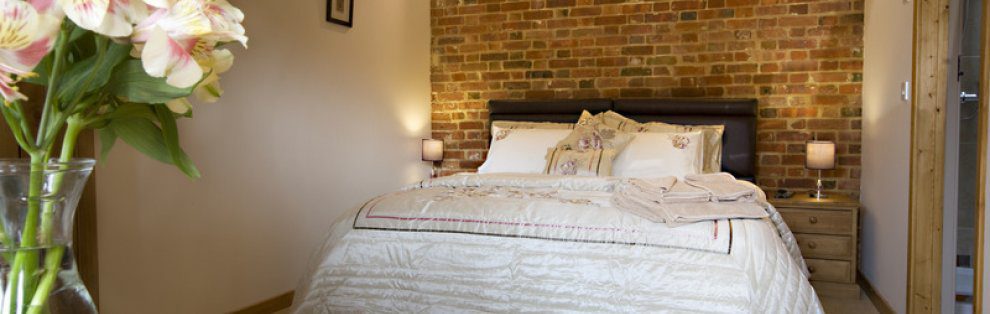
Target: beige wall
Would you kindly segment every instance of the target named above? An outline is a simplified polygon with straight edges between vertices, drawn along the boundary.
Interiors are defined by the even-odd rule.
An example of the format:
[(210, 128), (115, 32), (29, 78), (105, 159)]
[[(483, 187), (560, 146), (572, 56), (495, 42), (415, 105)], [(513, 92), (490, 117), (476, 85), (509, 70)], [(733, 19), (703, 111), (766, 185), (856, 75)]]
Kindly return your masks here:
[(908, 209), (909, 160), (910, 138), (910, 102), (901, 99), (900, 88), (902, 82), (911, 80), (913, 2), (878, 0), (866, 0), (864, 46), (862, 181), (861, 196), (864, 208), (862, 218), (862, 258), (861, 271), (887, 301), (899, 312), (905, 312)]
[(245, 11), (251, 49), (235, 49), (235, 67), (223, 77), (226, 93), (220, 103), (197, 105), (194, 119), (181, 122), (183, 144), (205, 175), (200, 181), (186, 180), (178, 170), (152, 161), (119, 142), (106, 164), (97, 170), (101, 307), (104, 313), (217, 313), (236, 309), (293, 289), (313, 249), (320, 243), (331, 220), (370, 197), (422, 179), (429, 170), (419, 159), (419, 138), (429, 136), (430, 103), (429, 66), (429, 1), (360, 0), (356, 7), (353, 30), (324, 22), (326, 0), (262, 1), (233, 1)]

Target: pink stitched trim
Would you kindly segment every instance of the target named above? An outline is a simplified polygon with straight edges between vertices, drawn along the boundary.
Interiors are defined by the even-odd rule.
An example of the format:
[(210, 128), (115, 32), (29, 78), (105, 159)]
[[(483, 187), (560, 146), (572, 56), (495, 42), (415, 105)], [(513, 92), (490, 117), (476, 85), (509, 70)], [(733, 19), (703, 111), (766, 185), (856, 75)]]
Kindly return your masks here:
[[(368, 208), (365, 218), (370, 219), (388, 219), (406, 221), (429, 221), (454, 222), (491, 224), (504, 225), (513, 225), (529, 227), (538, 227), (561, 228), (587, 230), (604, 231), (639, 232), (638, 230), (633, 230), (614, 228), (588, 227), (580, 226), (551, 224), (529, 223), (506, 222), (471, 219), (447, 218), (417, 217), (406, 217), (375, 215), (371, 215), (371, 212), (377, 203)], [(718, 240), (718, 221), (712, 221), (714, 226), (713, 231), (713, 240)]]
[(408, 221), (412, 220), (419, 221), (461, 222), (468, 223), (496, 224), (499, 225), (517, 225), (529, 227), (538, 227), (561, 228), (606, 231), (638, 232), (640, 231), (632, 230), (613, 228), (589, 227), (580, 226), (550, 224), (528, 223), (505, 222), (495, 221), (490, 221), (471, 219), (445, 218), (413, 217), (380, 216), (378, 215), (372, 216), (367, 214), (366, 218), (373, 219), (390, 219)]

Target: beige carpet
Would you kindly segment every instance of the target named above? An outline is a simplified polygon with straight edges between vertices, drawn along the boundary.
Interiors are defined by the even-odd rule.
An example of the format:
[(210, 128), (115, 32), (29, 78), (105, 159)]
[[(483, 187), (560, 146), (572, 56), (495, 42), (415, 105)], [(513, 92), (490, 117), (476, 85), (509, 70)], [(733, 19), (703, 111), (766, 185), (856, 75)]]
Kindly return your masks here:
[(866, 295), (861, 293), (860, 298), (848, 298), (826, 297), (821, 298), (821, 302), (827, 314), (840, 314), (847, 313), (868, 314), (879, 313), (870, 300)]

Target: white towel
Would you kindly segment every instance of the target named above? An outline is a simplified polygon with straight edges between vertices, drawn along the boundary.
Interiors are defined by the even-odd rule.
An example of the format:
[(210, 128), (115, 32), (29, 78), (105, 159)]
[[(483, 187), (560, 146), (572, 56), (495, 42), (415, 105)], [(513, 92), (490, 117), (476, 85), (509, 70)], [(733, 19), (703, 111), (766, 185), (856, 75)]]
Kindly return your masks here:
[(739, 182), (731, 174), (725, 173), (715, 173), (713, 174), (702, 174), (685, 176), (685, 182), (689, 185), (705, 190), (711, 193), (712, 201), (735, 201), (739, 200), (752, 201), (756, 198), (757, 191), (750, 186)]
[(768, 216), (763, 203), (756, 201), (761, 194), (755, 185), (738, 182), (731, 174), (716, 174), (694, 175), (682, 181), (670, 177), (653, 179), (626, 179), (619, 182), (614, 191), (611, 201), (614, 206), (654, 222), (665, 223), (675, 226), (701, 221), (734, 218), (763, 218)]

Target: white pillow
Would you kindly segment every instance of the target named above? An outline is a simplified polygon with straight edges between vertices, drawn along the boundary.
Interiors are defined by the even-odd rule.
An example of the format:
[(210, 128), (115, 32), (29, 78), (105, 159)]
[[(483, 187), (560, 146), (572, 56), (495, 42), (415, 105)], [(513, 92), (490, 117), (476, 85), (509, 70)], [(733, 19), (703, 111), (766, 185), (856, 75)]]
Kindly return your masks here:
[(547, 151), (569, 135), (573, 131), (569, 129), (502, 129), (494, 132), (487, 159), (478, 169), (478, 173), (543, 173), (545, 169)]
[(620, 177), (645, 178), (654, 178), (670, 176), (675, 176), (682, 179), (686, 175), (702, 173), (703, 165), (703, 134), (700, 130), (695, 132), (675, 133), (655, 133), (651, 132), (635, 133), (630, 143), (616, 158), (613, 163), (612, 175)]

